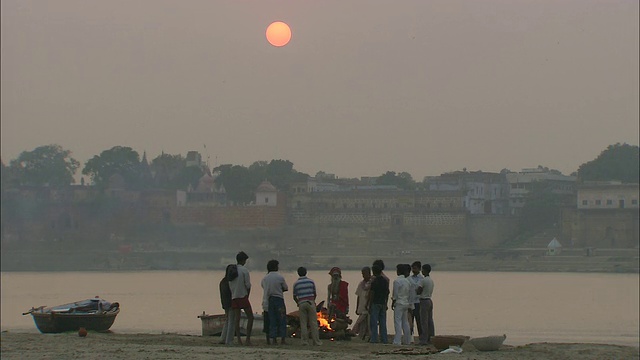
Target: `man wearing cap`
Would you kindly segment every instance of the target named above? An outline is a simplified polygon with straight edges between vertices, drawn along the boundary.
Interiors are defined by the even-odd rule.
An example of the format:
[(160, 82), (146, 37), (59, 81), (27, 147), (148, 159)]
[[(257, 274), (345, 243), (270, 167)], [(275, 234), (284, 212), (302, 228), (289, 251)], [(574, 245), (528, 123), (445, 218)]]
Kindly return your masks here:
[(337, 267), (333, 267), (329, 272), (331, 276), (331, 282), (328, 287), (328, 297), (327, 302), (329, 311), (330, 319), (334, 317), (345, 319), (349, 310), (348, 287), (348, 282), (341, 280), (341, 269)]

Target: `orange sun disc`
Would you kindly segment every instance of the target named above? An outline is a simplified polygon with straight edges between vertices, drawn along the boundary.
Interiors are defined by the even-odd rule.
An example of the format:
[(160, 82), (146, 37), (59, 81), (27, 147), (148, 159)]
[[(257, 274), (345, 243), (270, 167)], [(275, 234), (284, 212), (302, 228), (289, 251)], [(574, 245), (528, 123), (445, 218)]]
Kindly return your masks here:
[(287, 24), (283, 22), (278, 21), (272, 23), (267, 27), (266, 32), (266, 38), (270, 44), (276, 47), (280, 47), (284, 46), (288, 44), (291, 38), (291, 29)]

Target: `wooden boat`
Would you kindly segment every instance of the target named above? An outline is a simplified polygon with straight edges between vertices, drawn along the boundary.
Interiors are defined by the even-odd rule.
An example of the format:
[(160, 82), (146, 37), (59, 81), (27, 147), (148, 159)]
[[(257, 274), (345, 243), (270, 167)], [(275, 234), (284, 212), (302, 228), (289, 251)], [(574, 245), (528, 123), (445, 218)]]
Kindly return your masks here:
[(467, 341), (474, 346), (477, 350), (482, 351), (495, 351), (499, 350), (506, 338), (506, 334), (501, 335), (495, 335), (491, 336), (483, 337), (472, 338)]
[(430, 338), (432, 343), (438, 350), (442, 350), (447, 349), (451, 346), (461, 346), (471, 337), (463, 335), (437, 335)]
[(82, 327), (89, 331), (107, 331), (113, 324), (120, 311), (118, 302), (111, 303), (97, 297), (96, 298), (84, 300), (52, 307), (41, 306), (37, 308), (33, 308), (22, 314), (32, 316), (36, 326), (41, 333), (58, 333), (70, 331), (77, 331)]
[[(203, 313), (197, 317), (200, 318), (202, 323), (202, 336), (220, 336), (224, 327), (226, 320), (225, 314), (217, 314), (215, 315)], [(261, 335), (264, 325), (264, 319), (262, 314), (254, 313), (254, 319), (251, 336)], [(247, 320), (246, 314), (242, 311), (240, 321), (240, 330), (241, 336), (246, 336), (247, 330)]]

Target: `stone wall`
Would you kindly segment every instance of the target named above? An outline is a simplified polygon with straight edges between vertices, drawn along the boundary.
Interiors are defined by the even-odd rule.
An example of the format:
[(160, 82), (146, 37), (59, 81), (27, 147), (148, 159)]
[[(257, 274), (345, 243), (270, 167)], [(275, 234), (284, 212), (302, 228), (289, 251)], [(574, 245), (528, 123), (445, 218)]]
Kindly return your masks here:
[(570, 239), (573, 246), (582, 247), (611, 248), (636, 248), (640, 245), (639, 238), (639, 213), (638, 209), (618, 209), (596, 210), (566, 210), (563, 212), (564, 224), (571, 220), (571, 226), (563, 226), (563, 237)]
[(514, 217), (508, 216), (492, 215), (494, 216), (472, 215), (468, 218), (468, 244), (475, 247), (492, 247), (497, 246), (514, 236), (516, 234), (518, 225), (518, 219)]

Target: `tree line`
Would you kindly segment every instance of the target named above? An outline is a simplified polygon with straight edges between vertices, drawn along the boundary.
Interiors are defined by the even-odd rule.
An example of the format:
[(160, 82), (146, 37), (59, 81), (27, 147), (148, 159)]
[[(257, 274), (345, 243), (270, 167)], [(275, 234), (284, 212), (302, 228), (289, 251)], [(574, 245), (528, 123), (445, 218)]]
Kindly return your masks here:
[[(280, 190), (287, 191), (292, 183), (306, 181), (309, 175), (295, 170), (293, 162), (286, 160), (256, 161), (248, 167), (226, 163), (209, 170), (206, 166), (187, 166), (187, 159), (179, 154), (174, 155), (162, 153), (148, 162), (144, 153), (141, 159), (141, 155), (130, 147), (115, 146), (89, 159), (81, 169), (81, 173), (89, 178), (92, 185), (102, 189), (108, 186), (110, 178), (116, 174), (120, 175), (129, 188), (135, 190), (154, 189), (177, 190), (197, 187), (199, 181), (205, 174), (216, 175), (216, 185), (224, 186), (229, 200), (236, 202), (250, 202), (253, 198), (253, 192), (262, 180), (268, 180)], [(72, 155), (70, 151), (57, 144), (38, 146), (30, 151), (24, 151), (15, 159), (11, 160), (7, 166), (0, 159), (2, 186), (2, 190), (17, 186), (41, 186), (60, 187), (75, 183), (74, 177), (81, 165)], [(579, 166), (576, 173), (579, 182), (592, 181), (616, 180), (626, 183), (639, 183), (639, 146), (618, 143), (609, 146), (595, 159)], [(421, 188), (425, 183), (416, 182), (408, 172), (387, 171), (376, 178), (376, 185), (394, 185), (401, 189), (412, 190)], [(325, 174), (320, 170), (319, 175)]]

